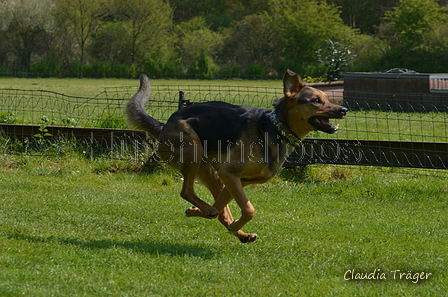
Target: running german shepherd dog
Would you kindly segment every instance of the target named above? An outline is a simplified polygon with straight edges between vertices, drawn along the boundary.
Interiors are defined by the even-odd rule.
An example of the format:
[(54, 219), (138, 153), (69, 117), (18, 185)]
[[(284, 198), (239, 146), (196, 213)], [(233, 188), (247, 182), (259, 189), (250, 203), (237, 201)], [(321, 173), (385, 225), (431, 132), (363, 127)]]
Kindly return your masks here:
[[(285, 160), (294, 149), (310, 132), (318, 130), (328, 133), (334, 133), (339, 129), (328, 120), (332, 118), (344, 118), (347, 112), (346, 108), (330, 103), (328, 96), (322, 91), (305, 85), (297, 73), (287, 70), (283, 78), (284, 97), (274, 103), (274, 110), (234, 105), (222, 102), (210, 102), (194, 104), (179, 110), (171, 115), (165, 125), (146, 113), (144, 108), (150, 97), (150, 84), (147, 76), (142, 75), (140, 79), (140, 88), (127, 104), (125, 112), (129, 124), (137, 129), (145, 131), (159, 142), (158, 152), (163, 161), (182, 174), (184, 179), (180, 196), (195, 206), (187, 208), (186, 217), (200, 217), (212, 219), (217, 217), (222, 224), (243, 243), (254, 242), (257, 238), (256, 234), (242, 232), (242, 227), (254, 217), (254, 208), (243, 190), (246, 185), (266, 183), (277, 174)], [(197, 196), (194, 190), (194, 184), (196, 179), (202, 182), (211, 192), (215, 200), (213, 205), (206, 203)], [(241, 209), (241, 217), (234, 221), (228, 205), (233, 198)]]

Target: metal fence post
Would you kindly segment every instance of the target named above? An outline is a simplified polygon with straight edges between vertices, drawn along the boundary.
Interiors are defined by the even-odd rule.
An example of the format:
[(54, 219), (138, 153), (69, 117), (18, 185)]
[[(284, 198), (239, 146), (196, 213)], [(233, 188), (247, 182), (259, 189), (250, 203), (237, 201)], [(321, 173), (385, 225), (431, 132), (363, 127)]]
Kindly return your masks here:
[(178, 107), (178, 111), (179, 110), (183, 108), (183, 106), (185, 99), (185, 95), (183, 91), (179, 91)]

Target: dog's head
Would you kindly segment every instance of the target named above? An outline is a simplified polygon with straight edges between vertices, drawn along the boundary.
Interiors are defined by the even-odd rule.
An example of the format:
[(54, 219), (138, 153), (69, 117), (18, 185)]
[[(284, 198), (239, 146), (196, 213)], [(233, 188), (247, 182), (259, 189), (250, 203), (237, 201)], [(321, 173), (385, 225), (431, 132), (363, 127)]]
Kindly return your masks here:
[(332, 134), (338, 131), (338, 127), (330, 122), (330, 119), (335, 118), (341, 119), (345, 117), (348, 110), (344, 107), (331, 103), (327, 94), (317, 89), (305, 85), (302, 81), (299, 75), (289, 70), (288, 69), (283, 78), (284, 94), (283, 102), (284, 108), (284, 115), (286, 119), (286, 123), (289, 127), (298, 137), (302, 139), (311, 132), (317, 130)]

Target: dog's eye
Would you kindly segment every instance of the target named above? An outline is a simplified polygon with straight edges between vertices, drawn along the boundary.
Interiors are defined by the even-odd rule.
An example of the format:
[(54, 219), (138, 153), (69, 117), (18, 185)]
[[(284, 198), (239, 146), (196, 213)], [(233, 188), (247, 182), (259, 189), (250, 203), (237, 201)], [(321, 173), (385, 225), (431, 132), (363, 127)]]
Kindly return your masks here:
[(319, 103), (323, 102), (319, 99), (321, 98), (315, 98), (311, 99), (311, 102), (314, 103)]

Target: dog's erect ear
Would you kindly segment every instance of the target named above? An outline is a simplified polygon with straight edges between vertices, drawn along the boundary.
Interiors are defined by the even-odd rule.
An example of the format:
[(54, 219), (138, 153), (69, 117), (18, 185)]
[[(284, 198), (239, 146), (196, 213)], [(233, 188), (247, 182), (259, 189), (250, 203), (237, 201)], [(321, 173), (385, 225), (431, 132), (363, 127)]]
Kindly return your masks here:
[(294, 96), (300, 92), (300, 91), (305, 85), (302, 81), (299, 75), (292, 71), (288, 69), (284, 75), (283, 78), (284, 94), (286, 98), (290, 98)]

